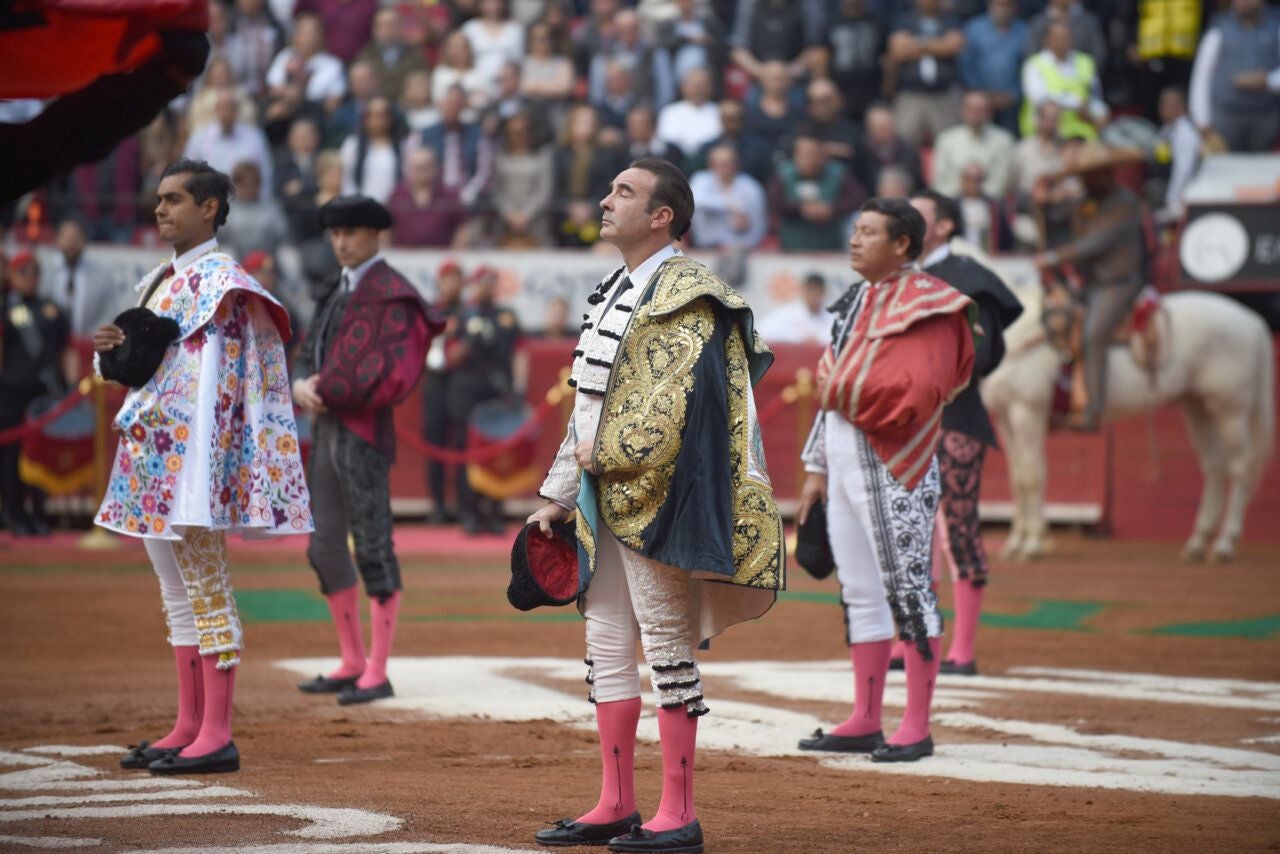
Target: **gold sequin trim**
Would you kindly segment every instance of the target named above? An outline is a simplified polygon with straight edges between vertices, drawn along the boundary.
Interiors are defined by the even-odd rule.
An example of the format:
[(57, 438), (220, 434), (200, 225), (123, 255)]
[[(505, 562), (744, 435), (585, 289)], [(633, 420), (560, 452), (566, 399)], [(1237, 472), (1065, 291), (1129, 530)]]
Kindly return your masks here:
[(652, 303), (639, 311), (616, 359), (604, 405), (606, 411), (596, 440), (595, 465), (600, 474), (600, 506), (602, 519), (618, 539), (633, 549), (642, 548), (642, 535), (666, 500), (682, 441), (688, 397), (694, 386), (693, 370), (715, 327), (715, 317), (709, 302), (701, 299), (675, 314), (655, 318)]

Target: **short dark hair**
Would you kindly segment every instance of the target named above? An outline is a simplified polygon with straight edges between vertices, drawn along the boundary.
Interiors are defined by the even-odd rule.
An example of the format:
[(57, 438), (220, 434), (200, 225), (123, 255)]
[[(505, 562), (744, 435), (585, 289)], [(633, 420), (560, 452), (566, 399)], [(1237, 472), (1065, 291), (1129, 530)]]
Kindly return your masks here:
[(904, 236), (908, 238), (907, 260), (916, 260), (922, 251), (925, 228), (925, 223), (921, 214), (904, 198), (873, 197), (865, 202), (860, 209), (860, 213), (879, 213), (887, 218), (886, 226), (891, 241), (895, 242)]
[(964, 229), (963, 215), (959, 203), (953, 198), (937, 191), (932, 188), (924, 188), (915, 192), (911, 198), (927, 199), (933, 203), (935, 210), (935, 220), (949, 220), (953, 225), (953, 234), (961, 234)]
[(162, 178), (184, 173), (190, 175), (183, 188), (192, 195), (197, 204), (201, 204), (210, 198), (217, 198), (219, 205), (212, 225), (215, 232), (226, 223), (229, 212), (232, 183), (228, 175), (216, 169), (205, 161), (182, 158), (170, 164), (162, 174)]
[(634, 160), (629, 164), (629, 168), (641, 169), (649, 172), (657, 178), (646, 211), (651, 213), (661, 206), (669, 206), (674, 214), (669, 227), (669, 233), (673, 240), (678, 240), (688, 231), (694, 210), (694, 200), (687, 178), (681, 170), (669, 161), (660, 157), (648, 156)]

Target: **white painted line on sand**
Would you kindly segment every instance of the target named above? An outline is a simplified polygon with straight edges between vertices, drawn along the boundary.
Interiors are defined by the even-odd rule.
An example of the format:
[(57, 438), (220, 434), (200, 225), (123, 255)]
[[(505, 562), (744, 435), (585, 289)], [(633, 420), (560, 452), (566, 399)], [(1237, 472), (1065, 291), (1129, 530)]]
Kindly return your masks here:
[(63, 849), (93, 847), (103, 845), (103, 840), (95, 838), (47, 837), (33, 837), (9, 835), (0, 835), (0, 846), (14, 845), (40, 849)]
[(69, 745), (41, 745), (22, 749), (24, 753), (69, 757), (103, 755), (120, 755), (127, 752), (127, 748), (114, 745), (74, 746)]
[(0, 799), (0, 810), (44, 806), (67, 806), (81, 804), (89, 804), (204, 799), (253, 797), (254, 793), (248, 790), (219, 786), (208, 786), (196, 789), (183, 789), (174, 791), (102, 794), (69, 796), (39, 796), (11, 799)]
[(287, 834), (310, 839), (330, 839), (374, 835), (398, 830), (404, 822), (398, 818), (365, 810), (289, 804), (140, 804), (127, 806), (116, 806), (0, 811), (0, 822), (15, 822), (47, 818), (64, 819), (141, 818), (159, 816), (198, 815), (269, 815), (297, 819), (308, 823), (300, 829), (282, 831)]
[(513, 852), (545, 851), (545, 848), (515, 848), (457, 843), (402, 842), (398, 843), (295, 843), (256, 845), (241, 847), (194, 848), (190, 847), (137, 850), (132, 854), (509, 854)]

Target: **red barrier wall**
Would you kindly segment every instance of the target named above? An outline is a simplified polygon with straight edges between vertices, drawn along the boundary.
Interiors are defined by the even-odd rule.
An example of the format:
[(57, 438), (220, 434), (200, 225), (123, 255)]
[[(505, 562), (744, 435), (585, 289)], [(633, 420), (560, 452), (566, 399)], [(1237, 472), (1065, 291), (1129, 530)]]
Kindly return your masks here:
[[(1105, 527), (1116, 537), (1180, 539), (1189, 535), (1203, 481), (1180, 414), (1171, 406), (1155, 413), (1118, 424), (1097, 435), (1054, 433), (1048, 443), (1048, 503), (1096, 506), (1103, 509)], [(795, 499), (803, 475), (798, 457), (813, 417), (812, 403), (802, 398), (797, 404), (785, 406), (764, 424), (766, 459), (778, 498)], [(758, 409), (765, 415), (782, 390), (796, 382), (799, 371), (813, 371), (821, 350), (815, 346), (775, 346), (776, 362), (755, 392)], [(1245, 540), (1280, 544), (1280, 478), (1274, 461), (1252, 501), (1246, 520)], [(569, 364), (573, 341), (529, 341), (525, 346), (529, 361), (529, 400), (536, 404)], [(425, 497), (424, 460), (403, 442), (393, 474), (393, 494), (400, 499)], [(1005, 456), (998, 452), (988, 455), (984, 477), (983, 502), (1008, 502), (1010, 497)], [(538, 439), (538, 466), (548, 465), (561, 442), (570, 404), (567, 398), (561, 413), (547, 424)], [(421, 399), (416, 391), (398, 414), (398, 422), (415, 430), (421, 422)]]

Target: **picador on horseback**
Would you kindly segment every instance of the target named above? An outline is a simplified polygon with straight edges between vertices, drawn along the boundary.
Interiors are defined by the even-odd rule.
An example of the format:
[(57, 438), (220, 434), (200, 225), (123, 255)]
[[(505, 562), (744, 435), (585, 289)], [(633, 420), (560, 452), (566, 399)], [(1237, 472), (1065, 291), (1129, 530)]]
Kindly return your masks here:
[[(1036, 255), (1034, 261), (1044, 275), (1064, 274), (1067, 279), (1078, 279), (1082, 286), (1079, 296), (1084, 305), (1081, 341), (1083, 352), (1083, 381), (1086, 399), (1082, 411), (1073, 412), (1066, 425), (1077, 430), (1098, 430), (1105, 407), (1108, 347), (1146, 283), (1147, 250), (1143, 226), (1143, 210), (1138, 196), (1116, 182), (1115, 167), (1141, 158), (1141, 154), (1088, 141), (1077, 148), (1053, 181), (1078, 175), (1085, 193), (1073, 216), (1073, 241)], [(1046, 328), (1050, 335), (1059, 330)]]

